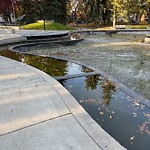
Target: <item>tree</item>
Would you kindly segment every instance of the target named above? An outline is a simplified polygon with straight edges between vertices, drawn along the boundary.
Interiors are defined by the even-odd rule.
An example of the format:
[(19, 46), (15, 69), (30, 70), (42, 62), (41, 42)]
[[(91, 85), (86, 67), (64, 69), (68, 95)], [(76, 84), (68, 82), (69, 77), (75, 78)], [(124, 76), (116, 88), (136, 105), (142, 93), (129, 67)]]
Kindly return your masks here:
[(67, 22), (70, 23), (71, 23), (73, 19), (72, 12), (72, 7), (71, 0), (68, 0), (67, 3), (66, 10), (67, 8)]
[(91, 90), (89, 89), (93, 90), (96, 89), (99, 81), (99, 77), (96, 75), (94, 76), (90, 76), (86, 77), (85, 82), (85, 87), (87, 90)]
[(105, 100), (107, 107), (109, 105), (112, 98), (112, 96), (116, 91), (116, 86), (113, 84), (115, 83), (113, 83), (109, 80), (107, 80), (102, 83), (103, 93), (103, 99)]
[(129, 21), (130, 15), (133, 15), (134, 17), (134, 22), (138, 22), (142, 14), (145, 15), (147, 14), (147, 10), (149, 6), (148, 1), (150, 0), (123, 0), (125, 1), (119, 0), (110, 0), (110, 6), (112, 13), (113, 23), (113, 27), (115, 27), (117, 17), (120, 16), (124, 19)]
[(150, 0), (148, 2), (148, 13), (147, 11), (148, 17), (148, 22), (150, 25)]
[(25, 21), (24, 19), (25, 24), (32, 23), (36, 21), (37, 17), (36, 13), (37, 14), (35, 7), (35, 0), (20, 0), (20, 4), (22, 8), (22, 15), (25, 15)]
[(83, 20), (85, 20), (84, 16), (85, 18), (85, 5), (84, 0), (73, 0), (75, 1), (71, 1), (69, 2), (71, 6), (70, 10), (71, 12), (71, 17), (72, 21), (76, 21), (80, 19)]
[(148, 15), (149, 17), (149, 23), (150, 21), (150, 0), (75, 0), (72, 2), (77, 3), (77, 5), (73, 5), (75, 11), (77, 10), (81, 10), (78, 8), (82, 8), (82, 10), (86, 13), (84, 14), (87, 21), (88, 22), (96, 23), (101, 24), (108, 24), (112, 19), (113, 23), (113, 27), (115, 27), (117, 18), (120, 16), (124, 19), (122, 20), (128, 21), (128, 20), (132, 14), (133, 15), (135, 19), (135, 22), (137, 22), (141, 16), (142, 15)]
[(4, 17), (2, 18), (6, 21), (4, 22), (8, 22), (11, 23), (12, 22), (11, 19), (11, 13), (13, 12), (12, 1), (10, 0), (1, 0), (0, 3), (0, 14)]
[(54, 20), (56, 22), (63, 23), (61, 24), (66, 24), (67, 9), (66, 8), (67, 4), (66, 0), (52, 0), (50, 3), (49, 0), (45, 0), (47, 3), (49, 7), (45, 7), (46, 10), (47, 8), (46, 18), (49, 19)]
[(148, 22), (150, 25), (150, 8), (149, 6), (147, 14), (148, 16)]
[(123, 0), (110, 0), (110, 6), (113, 22), (113, 26), (115, 29), (116, 23), (116, 21), (119, 15), (120, 16), (123, 18), (126, 18), (127, 14), (127, 10), (125, 6), (127, 0), (121, 1)]
[(127, 11), (127, 15), (130, 16), (128, 15), (133, 15), (134, 19), (133, 17), (133, 21), (136, 23), (139, 22), (142, 15), (146, 15), (145, 16), (147, 15), (147, 11), (149, 7), (149, 3), (148, 1), (150, 0), (138, 0), (138, 3), (137, 0), (126, 0), (125, 7)]
[(110, 4), (109, 0), (101, 0), (102, 10), (102, 20), (103, 24), (105, 24), (108, 23), (106, 24), (110, 23), (111, 17)]
[(109, 0), (83, 0), (84, 7), (85, 11), (85, 14), (87, 22), (90, 22), (98, 24), (105, 24), (110, 22), (111, 14)]
[(34, 22), (38, 19), (49, 20), (55, 20), (53, 21), (61, 23), (65, 24), (66, 22), (66, 17), (67, 13), (66, 6), (67, 5), (66, 0), (21, 0), (21, 4), (23, 9), (23, 12), (26, 16), (26, 20), (30, 22)]

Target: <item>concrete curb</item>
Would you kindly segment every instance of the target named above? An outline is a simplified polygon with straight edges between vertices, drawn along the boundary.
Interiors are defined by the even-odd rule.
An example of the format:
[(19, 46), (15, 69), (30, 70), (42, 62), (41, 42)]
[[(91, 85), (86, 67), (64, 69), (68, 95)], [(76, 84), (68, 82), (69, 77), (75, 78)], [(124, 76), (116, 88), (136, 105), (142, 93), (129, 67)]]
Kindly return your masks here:
[(26, 37), (22, 37), (22, 36), (15, 34), (8, 35), (10, 34), (7, 35), (7, 34), (4, 36), (1, 35), (0, 38), (0, 45), (4, 45), (8, 44), (15, 43), (23, 42), (27, 40)]

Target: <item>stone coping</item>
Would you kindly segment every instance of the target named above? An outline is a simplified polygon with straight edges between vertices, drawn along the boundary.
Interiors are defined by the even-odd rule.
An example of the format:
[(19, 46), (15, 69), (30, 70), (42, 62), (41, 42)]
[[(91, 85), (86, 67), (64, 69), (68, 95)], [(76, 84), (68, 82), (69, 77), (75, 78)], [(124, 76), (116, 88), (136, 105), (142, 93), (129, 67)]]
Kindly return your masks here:
[(4, 35), (0, 35), (0, 45), (4, 45), (8, 44), (15, 43), (23, 42), (27, 40), (26, 37), (23, 37), (17, 34), (6, 34)]

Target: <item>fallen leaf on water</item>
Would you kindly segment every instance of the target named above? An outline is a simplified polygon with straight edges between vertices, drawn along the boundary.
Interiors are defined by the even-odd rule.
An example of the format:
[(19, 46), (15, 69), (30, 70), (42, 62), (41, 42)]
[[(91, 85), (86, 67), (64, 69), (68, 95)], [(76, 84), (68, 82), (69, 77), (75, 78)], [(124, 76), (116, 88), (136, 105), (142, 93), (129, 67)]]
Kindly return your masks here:
[(112, 116), (109, 116), (110, 119), (112, 119)]
[(131, 137), (130, 138), (131, 141), (134, 140), (135, 136), (133, 136)]
[(139, 106), (139, 103), (135, 102), (135, 106)]
[(134, 119), (137, 115), (136, 113), (133, 113), (134, 117), (133, 115)]
[(144, 114), (144, 116), (149, 117), (150, 117), (150, 113), (146, 113), (148, 114)]
[(104, 112), (99, 112), (100, 115), (104, 115)]
[(108, 108), (106, 108), (106, 111), (109, 112)]
[(112, 114), (116, 114), (114, 113), (116, 112), (112, 111), (111, 110)]
[(81, 105), (84, 101), (85, 100), (80, 100)]

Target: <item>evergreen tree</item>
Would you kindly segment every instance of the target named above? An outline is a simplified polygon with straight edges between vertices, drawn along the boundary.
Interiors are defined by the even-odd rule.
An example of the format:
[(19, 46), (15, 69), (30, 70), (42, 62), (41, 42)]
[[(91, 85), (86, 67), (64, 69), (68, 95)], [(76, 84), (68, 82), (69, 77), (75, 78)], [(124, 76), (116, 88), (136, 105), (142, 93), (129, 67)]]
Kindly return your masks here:
[(42, 3), (40, 3), (41, 7), (42, 16), (47, 20), (55, 20), (53, 21), (58, 22), (64, 24), (66, 23), (66, 17), (67, 13), (66, 4), (67, 6), (66, 0), (42, 0)]
[(22, 8), (22, 15), (25, 15), (25, 20), (24, 21), (26, 24), (35, 22), (36, 20), (36, 14), (37, 12), (35, 8), (35, 1), (29, 0), (20, 0), (20, 4)]
[(67, 11), (66, 7), (67, 5), (66, 0), (54, 0), (48, 1), (50, 0), (45, 0), (45, 4), (46, 4), (43, 9), (44, 9), (46, 13), (45, 12), (46, 19), (50, 20), (54, 20), (56, 22), (63, 23), (61, 24), (66, 24), (66, 19)]
[(23, 12), (26, 16), (26, 20), (29, 20), (29, 22), (34, 22), (38, 19), (49, 20), (55, 20), (53, 21), (65, 24), (66, 22), (66, 17), (67, 13), (66, 6), (67, 5), (66, 0), (21, 0), (21, 4), (23, 9)]
[(84, 0), (85, 5), (86, 19), (88, 22), (92, 22), (100, 24), (105, 24), (110, 22), (110, 18), (111, 14), (109, 0)]

